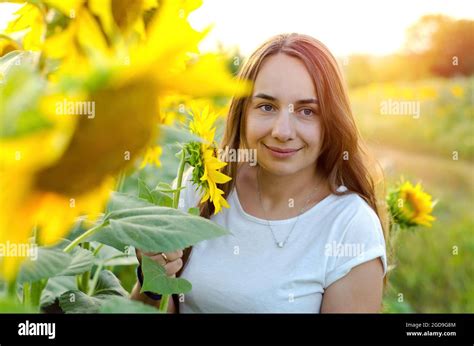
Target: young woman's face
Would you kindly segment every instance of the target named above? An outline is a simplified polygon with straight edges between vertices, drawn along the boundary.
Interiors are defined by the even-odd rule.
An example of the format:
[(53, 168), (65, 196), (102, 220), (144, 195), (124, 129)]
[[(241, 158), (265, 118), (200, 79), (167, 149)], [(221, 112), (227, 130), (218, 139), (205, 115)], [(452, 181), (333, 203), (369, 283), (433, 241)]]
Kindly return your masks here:
[(277, 54), (267, 58), (262, 65), (255, 81), (253, 93), (246, 112), (246, 138), (250, 149), (257, 149), (258, 164), (271, 173), (278, 175), (290, 175), (315, 166), (321, 146), (321, 128), (318, 102), (314, 86), (311, 77), (303, 63), (299, 59), (283, 54)]

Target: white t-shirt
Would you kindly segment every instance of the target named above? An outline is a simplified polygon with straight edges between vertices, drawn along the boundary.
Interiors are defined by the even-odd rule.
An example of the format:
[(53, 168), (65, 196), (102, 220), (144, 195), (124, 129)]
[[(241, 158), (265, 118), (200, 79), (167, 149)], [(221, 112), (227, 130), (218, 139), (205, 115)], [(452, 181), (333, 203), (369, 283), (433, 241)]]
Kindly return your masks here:
[[(230, 207), (211, 217), (211, 220), (225, 227), (231, 234), (204, 241), (194, 245), (190, 256), (181, 276), (192, 283), (192, 290), (179, 300), (179, 313), (320, 313), (322, 295), (327, 287), (347, 274), (353, 267), (381, 256), (385, 275), (387, 268), (385, 243), (380, 222), (376, 214), (362, 198), (354, 193), (342, 196), (330, 195), (300, 215), (288, 240), (283, 249), (277, 246), (266, 220), (255, 217), (243, 211), (235, 187), (227, 199)], [(187, 186), (181, 193), (180, 209), (187, 210), (198, 205), (200, 198), (190, 180), (190, 169), (182, 182)], [(269, 221), (278, 241), (284, 240), (296, 221), (295, 217), (290, 219)], [(337, 191), (346, 191), (345, 186), (340, 186)]]

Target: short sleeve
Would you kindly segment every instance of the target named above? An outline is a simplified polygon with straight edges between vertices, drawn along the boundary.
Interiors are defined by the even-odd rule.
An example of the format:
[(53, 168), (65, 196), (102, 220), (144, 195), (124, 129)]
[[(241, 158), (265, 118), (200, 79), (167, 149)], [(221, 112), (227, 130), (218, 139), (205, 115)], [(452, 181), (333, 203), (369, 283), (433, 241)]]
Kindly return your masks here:
[(361, 264), (380, 257), (383, 264), (384, 276), (387, 271), (387, 263), (385, 242), (381, 224), (377, 214), (364, 202), (364, 206), (359, 207), (354, 216), (349, 222), (347, 226), (339, 237), (337, 237), (326, 244), (325, 251), (325, 255), (328, 256), (327, 267), (324, 289), (325, 289), (333, 283), (348, 274), (351, 269)]
[[(182, 185), (186, 188), (181, 190), (179, 203), (178, 204), (178, 209), (187, 212), (191, 208), (198, 207), (200, 199), (200, 195), (198, 190), (191, 180), (192, 178), (193, 167), (191, 167), (183, 173)], [(177, 184), (177, 179), (174, 179), (172, 183), (172, 187), (175, 188)]]

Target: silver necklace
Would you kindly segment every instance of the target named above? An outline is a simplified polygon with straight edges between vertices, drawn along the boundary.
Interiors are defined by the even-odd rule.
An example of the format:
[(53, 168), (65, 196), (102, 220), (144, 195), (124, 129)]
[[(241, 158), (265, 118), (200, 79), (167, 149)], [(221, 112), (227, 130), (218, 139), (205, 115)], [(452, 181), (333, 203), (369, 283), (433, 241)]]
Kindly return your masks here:
[(276, 245), (280, 248), (283, 248), (284, 246), (287, 242), (296, 225), (298, 221), (300, 216), (308, 205), (313, 196), (313, 195), (317, 190), (318, 185), (319, 187), (319, 183), (318, 183), (309, 196), (305, 204), (301, 209), (298, 214), (296, 219), (290, 231), (286, 237), (283, 241), (278, 241), (275, 235), (275, 233), (271, 225), (269, 220), (268, 220), (266, 212), (262, 202), (261, 196), (260, 183), (259, 176), (260, 168), (258, 165), (257, 172), (257, 186), (258, 196), (261, 208), (264, 214), (265, 220), (267, 221), (267, 225), (271, 231), (273, 237)]

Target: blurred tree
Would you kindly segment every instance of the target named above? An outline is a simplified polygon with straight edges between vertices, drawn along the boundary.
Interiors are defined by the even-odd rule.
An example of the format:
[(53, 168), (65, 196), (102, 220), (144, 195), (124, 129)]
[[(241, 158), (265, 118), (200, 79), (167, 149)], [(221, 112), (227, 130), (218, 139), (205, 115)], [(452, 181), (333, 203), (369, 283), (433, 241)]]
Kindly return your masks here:
[(443, 15), (429, 15), (423, 17), (407, 30), (407, 38), (405, 48), (406, 53), (414, 57), (420, 58), (432, 74), (445, 77), (450, 77), (460, 75), (468, 76), (474, 73), (474, 56), (472, 53), (474, 50), (474, 21), (470, 20), (455, 20)]
[(365, 85), (373, 81), (373, 71), (371, 57), (367, 55), (352, 55), (343, 61), (342, 65), (345, 75), (347, 81), (350, 87), (357, 87)]

